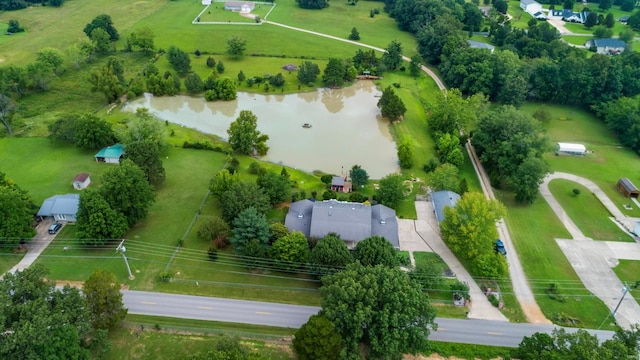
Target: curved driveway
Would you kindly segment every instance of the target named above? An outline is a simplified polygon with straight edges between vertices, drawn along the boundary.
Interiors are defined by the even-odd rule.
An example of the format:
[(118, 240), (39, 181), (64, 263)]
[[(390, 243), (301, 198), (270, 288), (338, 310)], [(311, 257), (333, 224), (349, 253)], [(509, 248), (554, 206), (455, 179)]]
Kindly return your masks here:
[(549, 182), (555, 179), (564, 179), (576, 182), (584, 186), (597, 197), (618, 222), (625, 224), (629, 221), (603, 191), (593, 182), (585, 178), (566, 173), (557, 172), (546, 176), (540, 187), (541, 194), (572, 236), (573, 240), (556, 239), (558, 245), (587, 289), (601, 300), (612, 311), (620, 305), (614, 317), (619, 325), (628, 329), (633, 324), (640, 323), (640, 307), (633, 297), (628, 295), (624, 298), (622, 290), (624, 286), (612, 269), (618, 264), (618, 259), (631, 259), (640, 260), (640, 245), (636, 243), (628, 243), (601, 241), (593, 241), (584, 235), (566, 213), (551, 193), (549, 189)]

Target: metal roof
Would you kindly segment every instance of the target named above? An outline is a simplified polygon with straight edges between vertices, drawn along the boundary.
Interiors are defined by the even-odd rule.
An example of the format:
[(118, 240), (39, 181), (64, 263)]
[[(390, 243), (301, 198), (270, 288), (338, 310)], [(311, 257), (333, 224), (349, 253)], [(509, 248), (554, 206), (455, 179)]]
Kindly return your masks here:
[(124, 146), (121, 144), (116, 144), (102, 149), (94, 156), (97, 158), (99, 157), (104, 158), (119, 158), (123, 155), (124, 151)]
[(597, 39), (589, 40), (593, 46), (598, 47), (620, 48), (624, 49), (625, 48), (625, 44), (623, 41), (614, 39), (604, 38), (602, 39)]
[(437, 221), (440, 222), (445, 219), (444, 210), (447, 207), (454, 207), (460, 198), (460, 194), (446, 190), (434, 192), (431, 195), (436, 217)]
[(64, 195), (56, 195), (49, 198), (44, 201), (42, 205), (37, 214), (39, 216), (52, 216), (56, 214), (70, 215), (74, 215), (78, 212), (79, 201), (80, 197), (79, 194), (66, 194)]
[(640, 190), (627, 178), (622, 178), (619, 180), (619, 184), (620, 184), (629, 192), (637, 192)]
[(558, 142), (556, 145), (558, 151), (563, 152), (581, 153), (585, 153), (586, 149), (585, 145), (581, 144), (571, 143), (566, 143)]

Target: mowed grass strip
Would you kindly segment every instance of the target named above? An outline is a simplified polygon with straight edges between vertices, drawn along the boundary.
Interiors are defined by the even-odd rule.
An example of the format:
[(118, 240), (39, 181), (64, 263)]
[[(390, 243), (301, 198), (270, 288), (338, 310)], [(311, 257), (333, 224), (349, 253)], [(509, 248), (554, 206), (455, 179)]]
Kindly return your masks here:
[(620, 260), (617, 266), (613, 268), (613, 270), (621, 281), (628, 284), (631, 288), (629, 294), (634, 297), (638, 301), (640, 301), (640, 291), (637, 290), (640, 283), (640, 261), (634, 260)]
[[(570, 238), (569, 234), (543, 198), (538, 197), (533, 204), (526, 207), (516, 205), (511, 194), (501, 191), (495, 191), (496, 197), (508, 207), (506, 223), (532, 290), (541, 309), (547, 318), (553, 321), (561, 316), (580, 320), (578, 327), (596, 328), (607, 315), (609, 311), (603, 303), (586, 289), (572, 267), (555, 241), (556, 238)], [(558, 285), (560, 294), (565, 298), (564, 303), (550, 298), (545, 291), (553, 283)]]
[[(563, 179), (554, 179), (549, 184), (549, 189), (555, 198), (582, 232), (586, 236), (595, 240), (616, 241), (622, 241), (633, 242), (634, 240), (624, 232), (610, 219), (611, 215), (598, 199), (585, 187), (572, 181)], [(572, 189), (578, 189), (581, 194), (575, 195)]]

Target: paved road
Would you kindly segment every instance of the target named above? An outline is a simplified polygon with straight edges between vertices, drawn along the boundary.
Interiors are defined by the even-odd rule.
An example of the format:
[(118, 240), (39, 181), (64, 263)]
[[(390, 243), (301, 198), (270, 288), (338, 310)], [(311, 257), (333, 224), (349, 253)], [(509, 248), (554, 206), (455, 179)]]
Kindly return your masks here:
[[(123, 300), (130, 313), (137, 314), (215, 321), (220, 321), (297, 328), (304, 324), (310, 316), (316, 314), (320, 308), (316, 307), (227, 299), (126, 290), (123, 294)], [(521, 341), (524, 336), (529, 336), (536, 332), (549, 332), (555, 327), (551, 325), (529, 324), (518, 324), (499, 321), (481, 320), (464, 320), (436, 318), (439, 329), (431, 334), (429, 338), (433, 340), (474, 344), (516, 347)], [(613, 335), (612, 331), (593, 331), (601, 340), (610, 339)]]
[[(497, 227), (500, 239), (504, 242), (507, 250), (507, 255), (508, 267), (514, 293), (519, 303), (528, 322), (539, 324), (551, 324), (551, 322), (545, 317), (536, 301), (521, 264), (512, 241), (505, 222), (502, 220), (497, 223)], [(478, 158), (472, 145), (467, 143), (466, 148), (477, 175), (480, 180), (481, 186), (485, 195), (489, 199), (496, 199), (492, 190), (489, 178)]]

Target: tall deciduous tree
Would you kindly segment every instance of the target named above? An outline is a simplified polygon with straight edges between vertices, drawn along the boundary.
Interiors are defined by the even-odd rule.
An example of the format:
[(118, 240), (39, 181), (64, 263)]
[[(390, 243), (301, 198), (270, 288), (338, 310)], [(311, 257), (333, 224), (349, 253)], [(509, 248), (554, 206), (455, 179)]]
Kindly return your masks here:
[(261, 155), (265, 155), (267, 153), (268, 149), (265, 142), (269, 139), (268, 135), (262, 134), (257, 130), (257, 116), (250, 111), (246, 110), (242, 110), (239, 116), (235, 121), (231, 123), (227, 132), (229, 136), (229, 142), (234, 151), (243, 154), (249, 155), (255, 152)]
[(314, 271), (319, 275), (323, 275), (336, 272), (341, 270), (350, 263), (353, 262), (353, 258), (342, 238), (341, 240), (338, 234), (330, 233), (318, 241), (314, 248), (311, 250), (310, 257), (310, 263), (313, 264)]
[(98, 70), (92, 71), (89, 77), (89, 81), (92, 86), (91, 89), (92, 92), (98, 92), (104, 94), (106, 99), (110, 103), (116, 101), (121, 95), (125, 93), (126, 88), (122, 79), (118, 75), (117, 69), (115, 67), (107, 65)]
[(271, 258), (275, 260), (277, 266), (284, 269), (291, 270), (298, 269), (302, 264), (307, 262), (310, 254), (308, 241), (304, 234), (298, 231), (294, 231), (289, 234), (275, 241), (270, 249)]
[(121, 142), (127, 145), (135, 142), (146, 141), (151, 141), (157, 143), (162, 151), (164, 150), (165, 144), (164, 140), (166, 135), (166, 127), (146, 108), (137, 108), (134, 116), (128, 119), (125, 127), (119, 129), (118, 136)]
[(91, 150), (96, 149), (115, 144), (116, 137), (112, 128), (109, 123), (93, 114), (87, 113), (79, 117), (75, 123), (74, 141), (76, 146), (81, 149), (87, 149)]
[(323, 75), (323, 81), (327, 86), (334, 87), (339, 87), (343, 85), (346, 71), (346, 66), (342, 60), (334, 58), (330, 58), (324, 70)]
[(379, 100), (377, 104), (378, 108), (380, 108), (382, 116), (387, 118), (393, 121), (400, 119), (404, 115), (406, 111), (406, 107), (402, 101), (395, 93), (395, 92), (391, 86), (384, 89), (382, 95)]
[(129, 227), (136, 225), (139, 221), (144, 219), (148, 213), (149, 208), (155, 199), (155, 195), (151, 186), (148, 182), (144, 172), (134, 163), (130, 159), (125, 159), (120, 162), (120, 166), (110, 169), (103, 175), (101, 192), (104, 198), (111, 207), (125, 216)]
[(482, 193), (471, 192), (463, 195), (453, 208), (449, 207), (444, 209), (445, 218), (440, 224), (442, 236), (450, 249), (458, 256), (471, 262), (475, 274), (479, 276), (495, 277), (506, 275), (506, 263), (502, 255), (494, 253), (494, 245), (498, 235), (495, 223), (507, 214), (504, 206), (496, 200), (487, 200)]
[(353, 188), (357, 190), (361, 189), (364, 185), (366, 185), (369, 179), (369, 176), (365, 169), (364, 169), (359, 165), (353, 165), (349, 173), (349, 176), (351, 180)]
[(296, 1), (300, 7), (300, 8), (307, 9), (321, 9), (325, 8), (329, 6), (329, 0), (296, 0)]
[(479, 115), (486, 111), (488, 103), (488, 99), (480, 93), (464, 99), (460, 90), (454, 88), (434, 94), (434, 104), (431, 112), (428, 118), (428, 123), (429, 127), (433, 133), (446, 133), (458, 136), (460, 134), (466, 134), (469, 127), (474, 126), (478, 119)]
[(340, 336), (336, 331), (333, 323), (321, 314), (311, 316), (307, 322), (295, 333), (293, 341), (293, 348), (299, 360), (331, 360), (338, 359), (342, 348), (342, 340)]
[(136, 164), (145, 174), (149, 184), (156, 188), (164, 184), (166, 177), (166, 173), (161, 159), (160, 158), (160, 146), (156, 141), (150, 140), (141, 140), (127, 145), (125, 156)]
[(86, 24), (84, 29), (84, 33), (89, 37), (94, 29), (99, 28), (103, 30), (109, 34), (110, 41), (115, 41), (119, 39), (119, 35), (118, 32), (114, 26), (113, 22), (110, 16), (105, 14), (101, 14), (93, 19), (90, 23)]
[(231, 188), (231, 185), (240, 181), (238, 172), (230, 173), (226, 168), (220, 171), (212, 178), (209, 189), (214, 196), (219, 197), (225, 192)]
[(387, 47), (382, 57), (382, 62), (388, 70), (396, 70), (402, 63), (402, 45), (398, 40), (393, 40)]
[(389, 174), (380, 180), (379, 187), (376, 193), (378, 201), (383, 204), (392, 208), (396, 208), (405, 197), (405, 193), (408, 191), (407, 187), (404, 183), (404, 179), (402, 175), (398, 174)]
[(459, 191), (458, 168), (454, 165), (447, 163), (440, 165), (432, 172), (427, 175), (426, 183), (432, 191), (448, 190), (456, 193)]
[(60, 50), (53, 48), (46, 48), (39, 50), (36, 54), (36, 61), (40, 62), (51, 69), (57, 77), (58, 73), (59, 67), (63, 64), (64, 60), (63, 56)]
[(127, 221), (123, 214), (119, 213), (111, 207), (103, 197), (99, 190), (91, 188), (81, 192), (78, 210), (76, 218), (77, 228), (77, 234), (83, 244), (98, 246), (106, 244), (110, 240), (119, 239), (127, 232), (128, 228)]
[(255, 256), (255, 251), (247, 247), (250, 241), (256, 241), (258, 246), (265, 251), (269, 244), (269, 227), (264, 213), (260, 212), (253, 207), (250, 207), (239, 213), (232, 223), (233, 229), (233, 235), (230, 240), (235, 252), (241, 255), (248, 256)]
[(150, 27), (144, 26), (133, 31), (127, 40), (128, 45), (132, 47), (137, 47), (143, 52), (148, 53), (152, 53), (154, 49), (154, 41), (155, 35)]
[(257, 185), (261, 187), (266, 195), (268, 196), (272, 205), (274, 205), (290, 199), (291, 195), (291, 185), (288, 178), (273, 171), (266, 171), (265, 173), (258, 176)]
[(231, 222), (243, 211), (251, 207), (255, 208), (260, 213), (265, 214), (270, 208), (269, 198), (259, 186), (253, 182), (239, 181), (231, 184), (228, 189), (221, 194), (220, 199), (222, 210), (222, 216), (227, 222)]
[(359, 261), (364, 266), (372, 266), (381, 265), (389, 267), (395, 267), (399, 266), (399, 262), (396, 251), (391, 244), (384, 237), (376, 236), (372, 236), (357, 243), (353, 255), (355, 260)]
[(111, 329), (118, 325), (125, 317), (128, 311), (124, 306), (122, 299), (121, 287), (114, 274), (102, 269), (96, 269), (83, 286), (83, 292), (86, 298), (89, 309), (92, 316), (92, 324), (95, 329)]
[(342, 336), (347, 356), (359, 357), (361, 343), (369, 347), (372, 357), (394, 359), (399, 358), (405, 353), (413, 353), (427, 348), (427, 339), (431, 329), (435, 329), (435, 311), (429, 302), (428, 295), (400, 269), (382, 266), (366, 267), (356, 263), (348, 266), (346, 270), (324, 277), (321, 292), (321, 303), (325, 315), (334, 325), (338, 333)]
[(458, 167), (462, 165), (464, 161), (464, 156), (462, 152), (459, 139), (457, 135), (449, 133), (445, 133), (437, 138), (436, 143), (436, 150), (439, 156), (440, 163), (448, 163)]
[(227, 38), (227, 53), (232, 56), (236, 58), (243, 56), (246, 49), (246, 41), (238, 36), (234, 35)]
[(318, 65), (309, 61), (305, 61), (300, 64), (298, 69), (297, 78), (301, 84), (309, 84), (315, 82), (320, 72)]
[(29, 239), (36, 234), (32, 226), (33, 221), (34, 211), (30, 198), (27, 193), (15, 185), (11, 179), (6, 178), (4, 173), (0, 172), (0, 244), (13, 245), (18, 244), (21, 239)]
[(100, 54), (105, 54), (113, 49), (113, 44), (110, 39), (108, 32), (101, 28), (96, 28), (91, 31), (89, 36), (92, 46), (91, 51)]

